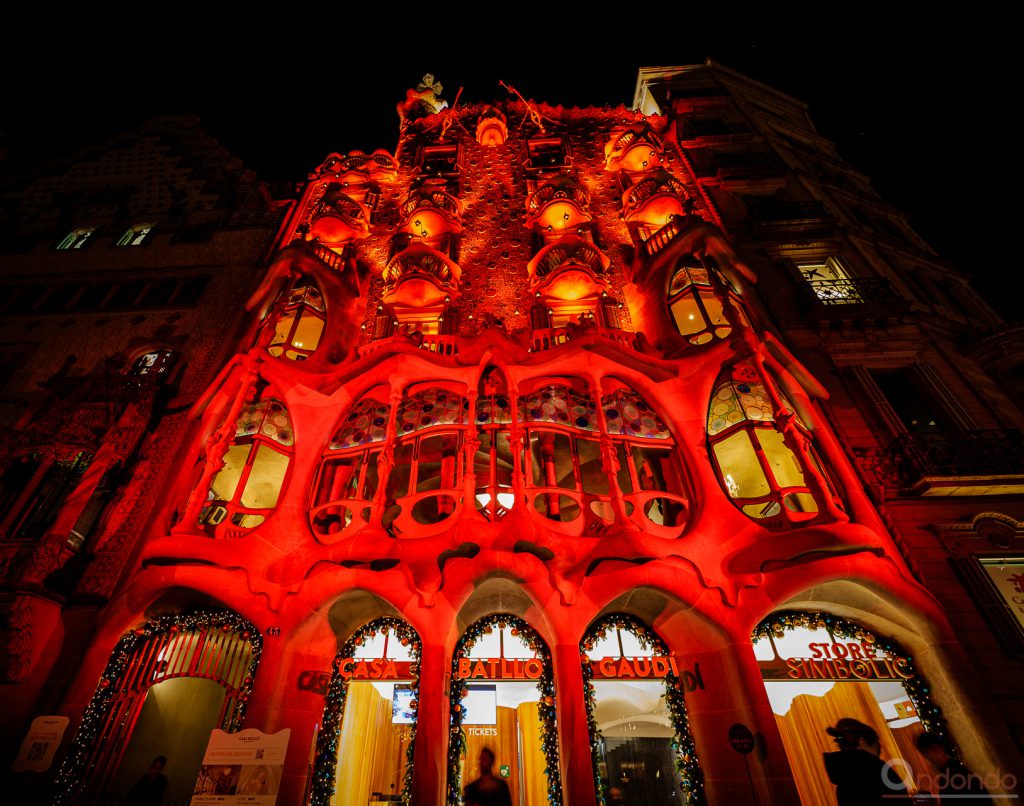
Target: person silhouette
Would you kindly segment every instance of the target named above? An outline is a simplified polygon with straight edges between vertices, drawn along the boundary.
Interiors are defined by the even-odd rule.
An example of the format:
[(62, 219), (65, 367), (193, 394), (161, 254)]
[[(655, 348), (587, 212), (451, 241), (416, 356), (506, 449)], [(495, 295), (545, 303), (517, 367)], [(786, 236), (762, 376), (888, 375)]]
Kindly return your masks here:
[(154, 758), (148, 770), (131, 788), (120, 802), (120, 806), (160, 806), (168, 783), (168, 777), (162, 773), (167, 763), (166, 757), (161, 755)]
[(507, 782), (495, 776), (492, 772), (495, 760), (495, 753), (488, 747), (483, 747), (480, 752), (478, 762), (480, 773), (478, 778), (465, 787), (464, 794), (465, 806), (512, 806), (511, 794)]
[(881, 746), (877, 732), (866, 724), (855, 719), (845, 717), (838, 720), (835, 726), (825, 730), (834, 739), (839, 751), (823, 754), (824, 765), (830, 781), (836, 786), (836, 795), (838, 806), (871, 806), (875, 804), (905, 802), (906, 789), (898, 775), (880, 758)]

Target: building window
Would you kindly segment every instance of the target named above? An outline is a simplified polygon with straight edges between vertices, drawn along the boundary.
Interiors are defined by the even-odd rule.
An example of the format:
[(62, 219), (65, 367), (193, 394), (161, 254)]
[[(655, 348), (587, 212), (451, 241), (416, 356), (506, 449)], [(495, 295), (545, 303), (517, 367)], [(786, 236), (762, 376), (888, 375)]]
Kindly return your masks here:
[(568, 149), (561, 137), (547, 137), (545, 138), (535, 138), (528, 141), (526, 145), (525, 166), (528, 170), (538, 171), (557, 170), (569, 167), (570, 161)]
[(455, 145), (436, 145), (434, 146), (426, 146), (421, 150), (419, 165), (420, 173), (426, 176), (443, 177), (458, 177), (461, 167), (459, 147)]
[(83, 247), (92, 237), (96, 231), (96, 227), (85, 227), (75, 229), (71, 231), (57, 244), (56, 249), (60, 250), (79, 249)]
[(611, 614), (592, 624), (580, 644), (581, 659), (595, 779), (599, 782), (599, 802), (612, 806), (621, 802), (660, 804), (695, 804), (704, 802), (703, 779), (695, 743), (690, 732), (684, 697), (704, 686), (699, 663), (685, 668), (664, 642), (649, 626), (626, 614)]
[(852, 274), (841, 260), (834, 255), (820, 260), (796, 262), (797, 270), (812, 289), (818, 299), (826, 301), (862, 302), (859, 292), (852, 280)]
[(691, 344), (700, 345), (728, 337), (733, 329), (722, 302), (722, 296), (728, 295), (736, 314), (744, 325), (749, 325), (737, 293), (708, 260), (703, 261), (691, 254), (683, 257), (669, 280), (667, 295), (669, 309), (674, 323), (680, 334), (688, 339)]
[[(819, 507), (805, 479), (805, 470), (798, 455), (785, 442), (783, 433), (776, 421), (772, 403), (764, 383), (751, 368), (744, 364), (738, 364), (726, 371), (727, 377), (719, 382), (712, 396), (708, 416), (708, 436), (712, 457), (722, 485), (730, 499), (749, 517), (763, 521), (772, 529), (812, 518), (818, 513)], [(797, 434), (810, 458), (821, 472), (821, 465), (815, 455), (809, 431), (791, 404), (780, 394), (784, 407), (792, 412)]]
[(418, 683), (421, 643), (417, 634), (408, 624), (396, 618), (384, 617), (364, 625), (344, 643), (336, 656), (318, 741), (318, 759), (322, 761), (313, 780), (310, 804), (320, 806), (331, 804), (408, 803), (411, 796), (412, 768), (418, 709)]
[(260, 525), (275, 508), (286, 477), (293, 451), (294, 437), (289, 412), (280, 400), (269, 397), (245, 406), (236, 423), (235, 435), (223, 458), (223, 466), (212, 479), (207, 495), (207, 502), (200, 512), (199, 522), (212, 537), (239, 537), (244, 531)]
[(134, 361), (129, 371), (130, 376), (161, 377), (166, 376), (173, 362), (174, 354), (172, 350), (156, 350), (141, 355)]
[(147, 238), (155, 226), (155, 223), (142, 223), (134, 225), (126, 230), (117, 241), (117, 246), (137, 246), (142, 244)]
[(322, 337), (326, 322), (326, 302), (314, 280), (303, 277), (278, 300), (267, 319), (265, 327), (272, 326), (274, 330), (267, 351), (274, 357), (283, 356), (291, 360), (300, 361), (308, 359), (316, 350)]
[[(478, 761), (486, 747), (492, 755), (494, 773), (506, 781), (513, 804), (562, 804), (556, 714), (556, 695), (551, 652), (541, 637), (522, 619), (508, 613), (494, 613), (472, 624), (457, 642), (453, 658), (450, 697), (453, 704), (448, 759), (447, 806), (458, 806), (463, 803), (463, 786), (475, 778)], [(470, 802), (483, 802), (487, 795), (481, 793), (479, 797), (466, 798)]]
[(68, 496), (79, 484), (93, 457), (91, 453), (77, 452), (59, 459), (46, 458), (42, 453), (27, 453), (20, 456), (9, 466), (0, 479), (0, 500), (4, 505), (0, 518), (0, 532), (7, 540), (32, 541), (41, 539), (53, 523)]
[(767, 618), (753, 631), (753, 650), (802, 803), (835, 803), (835, 788), (828, 773), (834, 751), (857, 744), (857, 736), (829, 735), (840, 717), (855, 720), (876, 732), (882, 760), (889, 761), (891, 781), (902, 781), (912, 795), (917, 789), (911, 771), (930, 770), (930, 765), (917, 751), (914, 740), (925, 731), (945, 735), (945, 728), (930, 697), (928, 684), (915, 670), (912, 658), (894, 641), (832, 614), (813, 612), (781, 612)]

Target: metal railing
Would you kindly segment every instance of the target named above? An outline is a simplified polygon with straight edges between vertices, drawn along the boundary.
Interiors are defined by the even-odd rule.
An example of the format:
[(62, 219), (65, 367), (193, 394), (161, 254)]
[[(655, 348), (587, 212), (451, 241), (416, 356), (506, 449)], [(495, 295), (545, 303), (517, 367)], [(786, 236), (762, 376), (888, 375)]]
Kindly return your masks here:
[(898, 461), (903, 482), (911, 484), (926, 476), (967, 476), (1024, 475), (1024, 432), (1009, 429), (968, 431), (951, 433), (908, 433), (901, 436), (892, 444), (890, 451)]
[(807, 281), (805, 286), (801, 289), (808, 302), (818, 305), (833, 306), (877, 304), (893, 303), (902, 305), (905, 301), (886, 278), (877, 277), (836, 280), (819, 280)]
[(806, 221), (831, 219), (831, 213), (825, 205), (816, 201), (806, 202), (775, 202), (752, 205), (751, 210), (752, 216), (760, 222), (775, 223), (797, 221)]

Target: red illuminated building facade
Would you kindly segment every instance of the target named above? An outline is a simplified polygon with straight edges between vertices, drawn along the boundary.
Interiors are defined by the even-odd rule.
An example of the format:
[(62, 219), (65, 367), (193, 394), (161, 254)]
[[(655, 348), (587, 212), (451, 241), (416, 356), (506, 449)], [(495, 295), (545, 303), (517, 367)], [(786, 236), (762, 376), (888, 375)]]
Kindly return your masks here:
[(70, 718), (49, 770), (4, 773), (28, 802), (95, 803), (122, 797), (157, 754), (168, 756), (166, 803), (220, 790), (200, 762), (212, 729), (291, 730), (286, 759), (237, 791), (277, 794), (278, 804), (459, 803), (485, 745), (517, 803), (835, 803), (820, 755), (835, 748), (824, 728), (849, 715), (876, 727), (895, 785), (929, 789), (914, 738), (926, 729), (944, 736), (994, 791), (1014, 793), (1024, 746), (1024, 379), (1024, 342), (815, 131), (803, 104), (715, 63), (641, 70), (631, 106), (571, 109), (509, 98), (449, 107), (431, 76), (405, 97), (397, 149), (329, 155), (291, 195), (265, 186), (189, 119), (166, 118), (1, 189), (4, 221), (0, 501), (0, 621), (5, 759), (14, 760), (36, 716)]

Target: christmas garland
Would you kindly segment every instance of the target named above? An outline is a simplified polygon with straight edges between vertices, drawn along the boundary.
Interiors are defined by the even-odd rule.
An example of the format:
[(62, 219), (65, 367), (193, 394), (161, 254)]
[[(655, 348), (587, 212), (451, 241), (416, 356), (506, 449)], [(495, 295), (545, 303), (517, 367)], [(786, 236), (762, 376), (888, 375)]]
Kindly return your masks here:
[(492, 632), (496, 625), (499, 629), (510, 626), (512, 635), (521, 637), (530, 650), (535, 652), (543, 667), (542, 676), (536, 681), (541, 693), (539, 704), (539, 714), (541, 722), (541, 744), (546, 763), (545, 772), (548, 785), (548, 802), (554, 806), (562, 806), (562, 789), (560, 780), (554, 680), (551, 654), (543, 640), (523, 619), (507, 614), (492, 614), (474, 623), (459, 640), (453, 654), (450, 697), (450, 727), (446, 803), (450, 806), (460, 806), (462, 799), (460, 764), (462, 756), (466, 751), (466, 737), (462, 725), (464, 713), (461, 700), (469, 693), (458, 676), (459, 660), (466, 657), (479, 638)]
[[(652, 630), (630, 614), (608, 614), (592, 625), (581, 643), (581, 662), (585, 691), (585, 702), (588, 721), (595, 788), (599, 806), (606, 806), (604, 786), (600, 773), (600, 736), (595, 715), (596, 697), (589, 652), (593, 650), (597, 640), (606, 637), (608, 630), (625, 629), (634, 635), (642, 648), (665, 655), (669, 654), (668, 645)], [(665, 677), (667, 706), (675, 733), (671, 744), (676, 756), (676, 768), (679, 774), (687, 806), (697, 806), (706, 802), (703, 776), (693, 738), (690, 731), (684, 698), (685, 690), (683, 680), (670, 671)]]
[(262, 636), (248, 620), (231, 611), (198, 611), (184, 616), (173, 615), (153, 619), (122, 636), (113, 650), (94, 694), (84, 713), (73, 743), (54, 782), (54, 805), (67, 804), (75, 800), (89, 772), (88, 765), (101, 731), (107, 720), (112, 700), (118, 689), (117, 684), (128, 669), (128, 661), (137, 645), (165, 633), (218, 628), (225, 632), (235, 631), (252, 646), (252, 654), (247, 674), (240, 689), (233, 693), (237, 695), (238, 704), (221, 728), (228, 732), (235, 732), (241, 727), (262, 650)]
[[(325, 707), (318, 736), (313, 780), (310, 801), (310, 806), (329, 806), (334, 796), (339, 742), (349, 684), (349, 680), (342, 677), (336, 663), (325, 699)], [(421, 642), (414, 629), (404, 621), (393, 617), (383, 617), (366, 624), (354, 633), (341, 647), (336, 659), (352, 658), (357, 650), (365, 640), (389, 629), (393, 630), (403, 646), (409, 647), (413, 660), (411, 670), (413, 674), (411, 707), (416, 709), (419, 683), (419, 663), (421, 652)], [(411, 795), (416, 727), (415, 720), (411, 726), (411, 737), (406, 753), (406, 761), (402, 787), (402, 803), (408, 803)]]
[(752, 634), (753, 639), (774, 637), (783, 638), (786, 631), (799, 628), (810, 629), (826, 629), (833, 637), (871, 644), (883, 651), (905, 659), (905, 670), (910, 677), (900, 681), (909, 696), (926, 731), (935, 733), (949, 740), (947, 727), (940, 708), (932, 701), (929, 688), (914, 668), (912, 659), (894, 639), (877, 637), (873, 633), (854, 623), (840, 617), (821, 612), (791, 611), (782, 611), (773, 614), (759, 624)]

